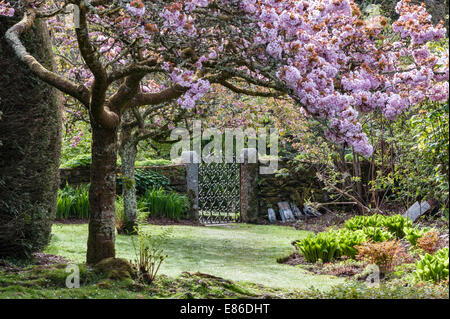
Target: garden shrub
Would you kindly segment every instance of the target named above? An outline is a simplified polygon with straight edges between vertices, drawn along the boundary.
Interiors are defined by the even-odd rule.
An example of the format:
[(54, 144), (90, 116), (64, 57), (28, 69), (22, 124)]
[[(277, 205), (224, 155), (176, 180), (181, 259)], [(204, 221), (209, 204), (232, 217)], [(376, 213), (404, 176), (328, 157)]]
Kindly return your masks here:
[(169, 178), (161, 174), (151, 170), (136, 169), (135, 173), (136, 189), (138, 194), (145, 193), (148, 189), (157, 188), (161, 188), (168, 189), (170, 182)]
[[(382, 192), (389, 190), (385, 197), (385, 201), (396, 206), (402, 206), (406, 209), (414, 202), (434, 198), (441, 204), (440, 211), (448, 219), (449, 185), (449, 106), (448, 102), (441, 103), (437, 102), (425, 102), (415, 106), (407, 113), (396, 121), (388, 124), (392, 129), (392, 134), (387, 140), (395, 152), (392, 170), (388, 172), (379, 173), (371, 184), (374, 190)], [(442, 41), (433, 43), (432, 49), (443, 53), (448, 51), (448, 38)]]
[(369, 216), (356, 216), (348, 220), (344, 225), (346, 229), (352, 230), (356, 230), (363, 229), (367, 227), (375, 227), (384, 228), (397, 237), (401, 239), (405, 236), (405, 229), (412, 227), (412, 221), (408, 218), (406, 218), (400, 215), (386, 216), (378, 214), (376, 214)]
[(139, 199), (138, 206), (139, 210), (144, 210), (149, 212), (151, 216), (155, 216), (168, 217), (174, 219), (179, 219), (183, 217), (183, 213), (188, 209), (189, 205), (189, 201), (187, 196), (179, 194), (175, 192), (168, 192), (161, 187), (157, 189), (155, 188), (146, 191), (144, 195)]
[(404, 237), (405, 235), (404, 229), (407, 228), (411, 228), (412, 226), (412, 221), (408, 218), (404, 217), (401, 215), (395, 215), (385, 218), (384, 223), (384, 227), (390, 232), (400, 239)]
[[(157, 172), (151, 170), (139, 169), (135, 169), (135, 181), (136, 193), (139, 195), (144, 195), (147, 190), (155, 188), (162, 188), (170, 191), (170, 180), (165, 176)], [(126, 182), (122, 176), (119, 176), (117, 181), (119, 185), (123, 186)]]
[(350, 231), (343, 229), (341, 230), (334, 230), (327, 232), (320, 233), (314, 236), (310, 236), (296, 242), (296, 245), (301, 253), (308, 262), (316, 262), (320, 260), (323, 262), (328, 262), (343, 256), (354, 258), (357, 252), (355, 246), (368, 240), (367, 236), (362, 230), (354, 231)]
[(378, 266), (380, 270), (380, 272), (384, 273), (392, 271), (396, 265), (402, 258), (404, 254), (403, 248), (397, 240), (391, 240), (393, 241), (373, 242), (367, 242), (357, 246), (356, 247), (358, 254), (356, 257), (359, 260), (365, 261), (370, 264), (374, 264)]
[(436, 252), (439, 248), (439, 234), (438, 232), (434, 230), (430, 230), (417, 239), (416, 246), (416, 248), (420, 249), (427, 253), (432, 254)]
[(66, 183), (66, 186), (58, 192), (57, 209), (56, 218), (62, 219), (75, 218), (84, 219), (89, 217), (89, 184), (81, 185), (76, 187), (72, 187)]
[(367, 235), (368, 238), (374, 242), (381, 242), (390, 240), (394, 236), (389, 232), (384, 230), (384, 229), (376, 227), (366, 227), (361, 230)]
[(115, 208), (115, 225), (118, 233), (120, 234), (124, 233), (124, 227), (125, 227), (127, 223), (127, 219), (126, 215), (124, 211), (124, 206), (123, 197), (119, 195), (116, 199)]
[(146, 159), (144, 160), (135, 162), (135, 166), (159, 166), (170, 165), (174, 163), (170, 160), (160, 159)]
[(339, 252), (341, 256), (346, 256), (352, 258), (354, 258), (357, 253), (356, 246), (360, 244), (369, 240), (368, 236), (367, 236), (363, 230), (350, 232), (349, 231), (341, 230), (336, 233), (340, 246)]
[(420, 260), (416, 262), (416, 268), (415, 275), (418, 280), (423, 281), (431, 281), (435, 283), (438, 283), (448, 278), (449, 276), (449, 248), (447, 247), (441, 249), (433, 255), (427, 253)]
[(304, 258), (309, 262), (316, 262), (320, 260), (323, 262), (328, 262), (338, 257), (338, 253), (339, 243), (337, 238), (331, 236), (327, 233), (320, 233), (315, 236), (310, 236), (299, 241), (296, 244)]
[(381, 242), (386, 242), (390, 240), (394, 237), (401, 238), (405, 235), (405, 229), (411, 228), (412, 224), (410, 220), (399, 215), (387, 216), (377, 214), (369, 216), (356, 216), (346, 222), (344, 229), (334, 230), (308, 237), (297, 242), (296, 245), (304, 257), (309, 262), (316, 262), (321, 259), (325, 263), (343, 256), (354, 258), (358, 252), (356, 246), (369, 241), (374, 243)]
[(423, 236), (429, 229), (428, 228), (422, 229), (416, 227), (412, 227), (410, 228), (405, 228), (404, 230), (405, 234), (405, 238), (412, 246), (416, 246), (417, 240)]
[(430, 283), (418, 284), (412, 284), (399, 281), (394, 281), (380, 284), (379, 286), (369, 286), (363, 282), (351, 281), (346, 283), (333, 286), (330, 290), (320, 290), (316, 288), (312, 288), (304, 293), (302, 298), (321, 299), (449, 299), (449, 292), (448, 287), (435, 285)]
[(384, 215), (374, 214), (375, 215), (367, 216), (356, 216), (352, 218), (347, 221), (346, 222), (344, 226), (348, 229), (351, 230), (357, 230), (362, 229), (366, 227), (382, 227), (384, 224), (385, 217)]
[(83, 153), (75, 156), (69, 159), (60, 166), (63, 168), (71, 168), (84, 167), (88, 167), (91, 165), (92, 157), (91, 159), (91, 154), (83, 154)]

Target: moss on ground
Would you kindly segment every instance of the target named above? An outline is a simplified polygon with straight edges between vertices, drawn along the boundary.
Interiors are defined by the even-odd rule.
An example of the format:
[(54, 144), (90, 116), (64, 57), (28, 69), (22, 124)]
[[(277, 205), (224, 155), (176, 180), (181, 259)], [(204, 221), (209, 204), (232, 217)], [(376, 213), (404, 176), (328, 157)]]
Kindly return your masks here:
[(131, 263), (124, 259), (118, 258), (106, 258), (95, 265), (94, 269), (96, 273), (104, 274), (107, 278), (115, 280), (120, 279), (118, 280), (127, 279), (137, 279), (137, 272), (135, 267)]
[(419, 284), (406, 286), (400, 282), (393, 282), (375, 287), (369, 287), (362, 282), (352, 281), (337, 285), (327, 291), (322, 291), (313, 288), (301, 291), (266, 287), (256, 284), (245, 282), (235, 282), (207, 274), (185, 272), (176, 278), (172, 278), (165, 275), (159, 276), (150, 286), (130, 279), (116, 280), (109, 279), (105, 274), (101, 274), (82, 264), (78, 265), (80, 270), (80, 288), (67, 289), (65, 285), (67, 275), (65, 263), (48, 266), (29, 266), (22, 268), (0, 268), (0, 299), (82, 299), (91, 298), (100, 299), (104, 298), (111, 299), (158, 299), (162, 298), (185, 299), (231, 299), (235, 298), (244, 299), (262, 298), (267, 299), (275, 298), (326, 299), (420, 299), (436, 298), (443, 299), (448, 299), (448, 285)]
[(48, 266), (28, 266), (24, 268), (8, 269), (0, 268), (0, 299), (41, 298), (59, 299), (74, 298), (128, 298), (135, 299), (178, 298), (182, 299), (215, 298), (295, 298), (301, 295), (298, 291), (290, 291), (283, 289), (271, 288), (249, 283), (239, 283), (203, 273), (182, 273), (178, 278), (172, 278), (164, 275), (158, 276), (152, 285), (146, 285), (128, 278), (121, 280), (111, 280), (107, 274), (99, 272), (82, 264), (78, 265), (80, 270), (80, 288), (66, 289), (66, 279), (69, 274), (66, 270), (66, 264)]

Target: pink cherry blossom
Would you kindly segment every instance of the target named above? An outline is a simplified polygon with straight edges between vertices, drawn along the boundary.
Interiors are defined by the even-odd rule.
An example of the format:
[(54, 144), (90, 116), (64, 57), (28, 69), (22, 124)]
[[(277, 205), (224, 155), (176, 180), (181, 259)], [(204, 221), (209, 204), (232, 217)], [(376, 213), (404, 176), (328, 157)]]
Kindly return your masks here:
[(13, 17), (15, 13), (15, 9), (11, 7), (10, 2), (0, 1), (0, 16)]

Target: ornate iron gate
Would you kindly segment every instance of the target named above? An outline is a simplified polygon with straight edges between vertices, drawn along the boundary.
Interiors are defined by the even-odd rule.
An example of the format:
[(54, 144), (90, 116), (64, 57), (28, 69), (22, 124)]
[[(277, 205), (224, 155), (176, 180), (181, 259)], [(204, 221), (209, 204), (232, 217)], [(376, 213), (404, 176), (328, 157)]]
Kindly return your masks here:
[(199, 167), (199, 221), (205, 223), (223, 223), (240, 222), (240, 163), (208, 163), (200, 162)]

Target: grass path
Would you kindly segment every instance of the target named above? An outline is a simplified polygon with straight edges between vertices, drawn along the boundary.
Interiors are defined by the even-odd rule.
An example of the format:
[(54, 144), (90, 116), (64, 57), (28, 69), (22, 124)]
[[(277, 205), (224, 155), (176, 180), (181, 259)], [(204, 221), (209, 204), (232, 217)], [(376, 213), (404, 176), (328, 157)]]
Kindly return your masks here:
[[(308, 235), (307, 231), (299, 231), (289, 227), (265, 225), (258, 225), (236, 224), (237, 225), (203, 227), (183, 226), (172, 226), (174, 231), (171, 239), (167, 242), (166, 251), (169, 256), (161, 267), (160, 272), (173, 277), (180, 275), (184, 271), (206, 273), (236, 281), (256, 283), (275, 288), (291, 288), (304, 289), (313, 286), (319, 289), (327, 289), (335, 284), (340, 283), (344, 280), (329, 276), (318, 276), (296, 267), (277, 263), (276, 258), (286, 255), (293, 250), (292, 241)], [(81, 263), (85, 261), (87, 234), (87, 224), (75, 225), (67, 225), (57, 224), (53, 226), (52, 240), (45, 252), (63, 256), (74, 262)], [(116, 239), (116, 255), (121, 258), (132, 259), (134, 255), (134, 250), (131, 237), (122, 235), (118, 235)], [(151, 225), (145, 227), (152, 231), (159, 232), (166, 226), (157, 226)]]

